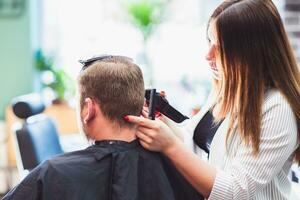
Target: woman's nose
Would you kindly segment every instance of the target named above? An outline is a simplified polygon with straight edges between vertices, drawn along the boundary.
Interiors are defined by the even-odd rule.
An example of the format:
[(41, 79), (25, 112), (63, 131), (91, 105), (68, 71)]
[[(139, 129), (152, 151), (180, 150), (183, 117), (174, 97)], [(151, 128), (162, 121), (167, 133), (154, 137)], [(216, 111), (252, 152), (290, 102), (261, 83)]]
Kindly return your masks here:
[(205, 55), (206, 60), (210, 61), (215, 59), (215, 49), (213, 44), (209, 49), (209, 50), (206, 56)]

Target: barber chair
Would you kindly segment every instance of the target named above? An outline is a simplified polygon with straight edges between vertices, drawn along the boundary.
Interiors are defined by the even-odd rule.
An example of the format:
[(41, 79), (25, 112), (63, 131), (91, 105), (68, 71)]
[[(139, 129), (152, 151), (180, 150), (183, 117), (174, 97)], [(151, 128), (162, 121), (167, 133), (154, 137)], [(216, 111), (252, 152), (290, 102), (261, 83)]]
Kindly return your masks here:
[(45, 108), (44, 102), (39, 94), (31, 93), (33, 94), (24, 95), (13, 99), (12, 104), (13, 112), (18, 118), (23, 119), (23, 123), (16, 124), (15, 123), (13, 127), (14, 131), (15, 144), (17, 163), (18, 170), (21, 177), (25, 176), (24, 170), (30, 171), (42, 162), (50, 158), (55, 155), (63, 153), (59, 140), (58, 133), (54, 121), (49, 117), (42, 113)]

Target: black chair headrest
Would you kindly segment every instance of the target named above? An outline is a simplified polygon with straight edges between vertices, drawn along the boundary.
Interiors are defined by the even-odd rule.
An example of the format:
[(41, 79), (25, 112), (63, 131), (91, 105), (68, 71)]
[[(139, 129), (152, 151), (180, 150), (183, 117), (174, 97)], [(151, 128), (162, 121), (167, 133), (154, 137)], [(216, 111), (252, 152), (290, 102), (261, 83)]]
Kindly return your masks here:
[(42, 113), (45, 109), (45, 105), (42, 98), (40, 94), (36, 93), (32, 93), (30, 94), (24, 95), (17, 97), (12, 100), (12, 106), (14, 114), (18, 117), (22, 119), (25, 119), (31, 116)]

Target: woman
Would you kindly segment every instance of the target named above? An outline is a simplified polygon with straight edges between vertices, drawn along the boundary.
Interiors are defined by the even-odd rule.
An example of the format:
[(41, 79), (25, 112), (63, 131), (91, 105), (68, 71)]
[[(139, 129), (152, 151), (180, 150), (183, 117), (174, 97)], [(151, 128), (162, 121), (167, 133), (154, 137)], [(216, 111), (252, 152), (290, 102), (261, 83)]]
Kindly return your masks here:
[[(185, 132), (158, 119), (152, 121), (143, 117), (131, 116), (124, 117), (130, 122), (137, 124), (139, 128), (137, 134), (142, 145), (149, 150), (162, 152), (168, 157), (185, 177), (202, 195), (211, 200), (216, 199), (261, 199), (293, 199), (292, 194), (291, 184), (287, 177), (293, 161), (300, 162), (300, 74), (278, 11), (271, 0), (226, 0), (214, 12), (209, 22), (207, 32), (210, 48), (206, 57), (214, 72), (215, 78), (213, 101), (207, 107), (213, 115), (216, 123), (223, 121), (217, 131), (212, 142), (208, 164), (183, 144), (193, 140)], [(197, 116), (191, 120), (187, 130), (191, 133), (206, 111), (204, 110)], [(179, 139), (178, 135), (183, 135), (185, 139), (184, 143)]]

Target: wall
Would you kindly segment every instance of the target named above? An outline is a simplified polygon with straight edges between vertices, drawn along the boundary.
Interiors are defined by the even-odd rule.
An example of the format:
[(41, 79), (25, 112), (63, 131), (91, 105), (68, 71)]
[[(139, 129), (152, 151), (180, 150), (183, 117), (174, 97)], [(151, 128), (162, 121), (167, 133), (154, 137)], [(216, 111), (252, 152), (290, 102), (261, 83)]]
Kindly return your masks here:
[(30, 5), (31, 1), (25, 0), (25, 10), (22, 15), (18, 18), (6, 18), (0, 17), (0, 86), (0, 120), (4, 118), (4, 111), (5, 107), (9, 104), (12, 98), (19, 95), (31, 92), (33, 88), (33, 55), (31, 39), (31, 28)]
[(300, 0), (285, 0), (284, 13), (284, 21), (286, 29), (290, 37), (290, 41), (294, 50), (296, 58), (298, 62), (298, 66), (300, 67)]

